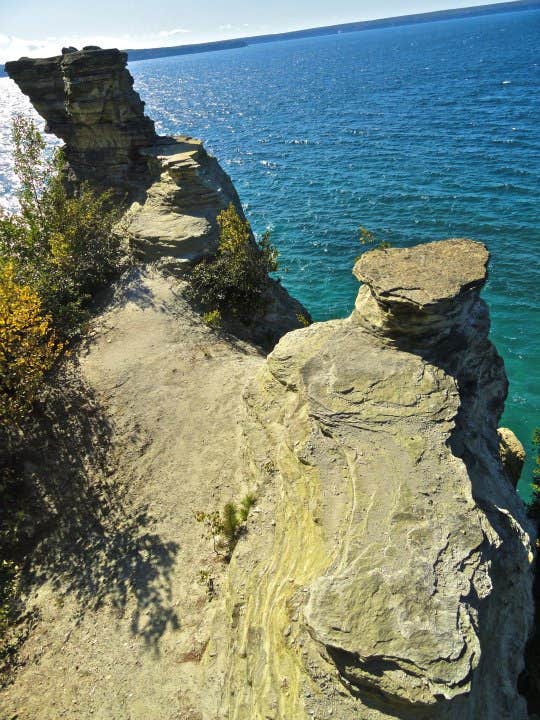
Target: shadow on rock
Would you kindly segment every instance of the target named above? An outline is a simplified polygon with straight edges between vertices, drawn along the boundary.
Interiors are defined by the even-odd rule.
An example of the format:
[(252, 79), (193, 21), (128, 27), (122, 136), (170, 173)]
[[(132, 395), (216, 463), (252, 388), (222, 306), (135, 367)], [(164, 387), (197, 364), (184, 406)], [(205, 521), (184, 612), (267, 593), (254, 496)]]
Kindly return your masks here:
[(134, 507), (123, 489), (111, 479), (115, 471), (112, 429), (90, 389), (83, 385), (74, 367), (55, 381), (55, 389), (49, 389), (23, 442), (9, 453), (3, 452), (0, 461), (4, 467), (12, 468), (16, 486), (10, 496), (9, 515), (18, 518), (16, 532), (11, 533), (11, 555), (18, 555), (22, 568), (22, 592), (48, 581), (59, 594), (74, 594), (80, 605), (80, 614), (107, 605), (115, 609), (120, 617), (130, 612), (132, 634), (141, 637), (149, 648), (158, 653), (159, 640), (168, 627), (179, 628), (179, 621), (171, 602), (171, 574), (179, 548), (176, 543), (163, 540), (154, 529), (155, 521), (146, 506)]

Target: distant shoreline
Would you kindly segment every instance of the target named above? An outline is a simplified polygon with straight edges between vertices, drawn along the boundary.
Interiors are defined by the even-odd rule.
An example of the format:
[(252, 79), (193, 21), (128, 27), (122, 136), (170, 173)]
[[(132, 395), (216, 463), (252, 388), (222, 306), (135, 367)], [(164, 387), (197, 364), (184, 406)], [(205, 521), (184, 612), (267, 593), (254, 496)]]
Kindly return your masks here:
[[(510, 2), (493, 3), (485, 5), (436, 11), (334, 25), (277, 33), (195, 44), (141, 49), (127, 49), (129, 62), (224, 50), (242, 48), (251, 45), (304, 38), (363, 31), (391, 27), (395, 27), (447, 20), (540, 9), (540, 0), (514, 0)], [(5, 76), (4, 66), (0, 64), (0, 77)]]
[(303, 38), (363, 31), (380, 28), (401, 26), (446, 20), (503, 13), (530, 10), (540, 8), (540, 0), (516, 0), (509, 2), (495, 3), (472, 7), (452, 9), (363, 21), (255, 36), (243, 37), (231, 40), (217, 41), (193, 45), (142, 49), (127, 49), (129, 62), (188, 54), (221, 50), (231, 48), (231, 43), (236, 47), (245, 47), (250, 45)]

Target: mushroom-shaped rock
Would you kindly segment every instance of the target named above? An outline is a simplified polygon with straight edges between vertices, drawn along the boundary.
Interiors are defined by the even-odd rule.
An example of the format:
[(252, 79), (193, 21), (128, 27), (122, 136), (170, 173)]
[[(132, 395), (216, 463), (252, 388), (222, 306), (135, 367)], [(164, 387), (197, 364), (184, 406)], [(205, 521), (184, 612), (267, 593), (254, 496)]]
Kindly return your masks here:
[(483, 244), (465, 239), (450, 239), (443, 241), (423, 244), (410, 248), (396, 248), (376, 250), (364, 254), (357, 262), (354, 268), (354, 274), (364, 285), (358, 296), (356, 319), (374, 332), (384, 335), (388, 338), (423, 337), (430, 343), (439, 342), (442, 336), (455, 331), (457, 326), (471, 318), (471, 310), (487, 277), (488, 251)]
[(216, 630), (226, 654), (225, 666), (219, 667), (220, 650), (212, 640), (207, 654), (208, 695), (222, 669), (225, 680), (214, 709), (216, 716), (246, 720), (256, 717), (306, 718), (437, 720), (527, 720), (527, 708), (516, 687), (532, 620), (531, 527), (522, 502), (505, 476), (499, 456), (497, 428), (507, 390), (504, 366), (488, 338), (489, 315), (479, 293), (485, 279), (488, 253), (482, 244), (466, 240), (450, 240), (411, 248), (371, 251), (358, 262), (355, 273), (364, 282), (352, 317), (313, 325), (284, 336), (245, 393), (249, 414), (248, 455), (264, 468), (264, 451), (273, 469), (272, 479), (260, 477), (260, 533), (249, 533), (233, 558), (226, 602), (231, 612), (229, 634), (223, 638), (222, 613)]

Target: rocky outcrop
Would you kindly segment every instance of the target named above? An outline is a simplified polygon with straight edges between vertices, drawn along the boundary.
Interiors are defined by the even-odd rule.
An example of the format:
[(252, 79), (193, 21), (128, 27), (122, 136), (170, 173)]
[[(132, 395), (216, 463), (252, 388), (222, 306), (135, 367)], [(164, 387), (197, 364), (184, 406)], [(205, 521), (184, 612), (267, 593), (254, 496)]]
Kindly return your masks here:
[[(88, 181), (99, 188), (113, 188), (127, 209), (118, 227), (126, 237), (136, 258), (146, 263), (155, 263), (168, 272), (182, 275), (194, 262), (215, 254), (219, 235), (217, 215), (232, 203), (243, 219), (244, 215), (239, 197), (231, 180), (214, 157), (207, 153), (201, 141), (188, 137), (161, 137), (156, 135), (153, 121), (144, 115), (144, 104), (133, 88), (133, 79), (126, 68), (127, 54), (118, 50), (103, 50), (93, 45), (80, 50), (65, 47), (61, 56), (44, 59), (23, 58), (6, 64), (6, 70), (47, 122), (47, 129), (65, 141), (64, 150), (69, 169), (69, 177), (77, 183)], [(237, 331), (266, 347), (271, 347), (284, 333), (301, 325), (299, 317), (309, 318), (309, 312), (276, 281), (270, 278), (267, 293), (267, 312), (253, 328), (241, 328)]]
[(499, 442), (499, 451), (501, 459), (506, 475), (514, 487), (516, 487), (520, 478), (526, 456), (524, 448), (522, 444), (510, 428), (498, 428)]
[[(355, 266), (355, 274), (363, 282), (353, 314), (346, 320), (317, 324), (284, 336), (246, 391), (246, 462), (261, 493), (257, 511), (233, 559), (225, 605), (217, 610), (216, 626), (206, 655), (205, 718), (294, 720), (307, 718), (435, 720), (526, 720), (526, 704), (516, 689), (525, 645), (532, 623), (531, 574), (531, 528), (520, 500), (505, 476), (498, 451), (497, 426), (508, 388), (503, 363), (488, 338), (489, 312), (478, 294), (485, 280), (488, 255), (484, 245), (466, 240), (449, 240), (406, 249), (377, 250), (364, 255)], [(231, 623), (223, 632), (223, 611)]]
[(216, 159), (207, 153), (201, 141), (188, 137), (161, 138), (161, 142), (141, 151), (148, 164), (148, 171), (152, 180), (133, 202), (126, 215), (124, 226), (136, 256), (147, 262), (158, 262), (169, 269), (180, 270), (187, 268), (191, 263), (215, 252), (219, 235), (217, 215), (232, 203), (240, 215), (244, 216), (240, 201), (233, 184)]
[(45, 59), (23, 58), (17, 61), (5, 63), (6, 72), (29, 98), (40, 115), (46, 119), (47, 130), (64, 140), (66, 159), (77, 180), (88, 180), (95, 184), (110, 187), (125, 187), (142, 182), (147, 174), (147, 163), (140, 150), (158, 142), (153, 121), (144, 115), (144, 103), (133, 89), (133, 79), (126, 68), (127, 54), (115, 49), (103, 50), (94, 46), (78, 51), (74, 48), (65, 48), (62, 55)]
[[(526, 720), (526, 706), (516, 687), (532, 622), (531, 527), (509, 477), (515, 476), (515, 442), (497, 429), (508, 387), (503, 363), (488, 338), (489, 314), (481, 295), (489, 254), (480, 243), (457, 239), (405, 249), (377, 250), (362, 256), (353, 271), (362, 284), (352, 316), (287, 333), (265, 361), (250, 344), (232, 343), (206, 329), (181, 296), (187, 281), (165, 278), (153, 268), (135, 268), (119, 298), (105, 312), (81, 364), (87, 384), (108, 410), (112, 470), (144, 507), (156, 504), (156, 520), (139, 511), (112, 526), (93, 521), (77, 556), (61, 544), (57, 553), (41, 558), (43, 589), (29, 594), (36, 617), (43, 613), (32, 657), (9, 692), (11, 715), (26, 701), (25, 717), (66, 715), (72, 717), (156, 715), (211, 720), (383, 720)], [(196, 139), (156, 137), (119, 51), (67, 48), (61, 57), (8, 63), (7, 69), (65, 145), (73, 177), (127, 192), (130, 205), (122, 224), (139, 260), (178, 272), (216, 249), (218, 212), (232, 203), (243, 212), (229, 177)], [(259, 497), (225, 575), (195, 521), (196, 511), (220, 509), (226, 501), (256, 488)], [(278, 283), (269, 283), (267, 312), (249, 339), (269, 345), (297, 324), (304, 311)], [(61, 657), (70, 659), (52, 684), (28, 700), (45, 668), (53, 675)], [(154, 660), (125, 641), (126, 632), (140, 636), (156, 650)], [(58, 588), (69, 597), (67, 627), (51, 600)], [(93, 609), (82, 621), (78, 601)], [(114, 540), (91, 539), (96, 528)], [(109, 653), (106, 682), (103, 686), (103, 658)], [(65, 537), (81, 537), (78, 524)], [(204, 590), (200, 577), (217, 581)], [(52, 562), (52, 582), (47, 581), (47, 563)]]
[(231, 180), (215, 159), (207, 154), (201, 142), (190, 138), (158, 137), (154, 130), (154, 122), (144, 115), (144, 104), (133, 88), (133, 79), (126, 68), (127, 54), (116, 50), (64, 48), (62, 56), (45, 59), (23, 59), (7, 64), (7, 71), (47, 122), (47, 130), (64, 140), (66, 159), (75, 179), (122, 191), (127, 191), (131, 206), (124, 224), (136, 255), (142, 260), (151, 262), (163, 259), (170, 266), (191, 262), (215, 250), (217, 239), (216, 215), (232, 202), (242, 214), (241, 204)]

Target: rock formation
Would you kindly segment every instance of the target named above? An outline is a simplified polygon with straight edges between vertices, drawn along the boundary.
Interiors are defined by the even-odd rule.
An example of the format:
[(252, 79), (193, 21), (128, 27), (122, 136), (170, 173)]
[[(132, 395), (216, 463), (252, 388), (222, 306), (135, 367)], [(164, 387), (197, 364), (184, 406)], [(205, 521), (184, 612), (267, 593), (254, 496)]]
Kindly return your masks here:
[(46, 59), (23, 59), (6, 64), (6, 70), (47, 122), (46, 129), (65, 141), (64, 151), (71, 173), (77, 182), (86, 181), (127, 194), (129, 209), (124, 227), (139, 258), (146, 261), (164, 260), (164, 264), (177, 269), (215, 250), (218, 234), (216, 215), (232, 202), (242, 215), (241, 204), (232, 182), (215, 159), (207, 154), (201, 142), (187, 137), (158, 137), (154, 130), (154, 122), (144, 115), (144, 104), (133, 88), (133, 79), (126, 68), (127, 54), (116, 50), (64, 48), (63, 55)]
[[(260, 482), (260, 515), (253, 519), (232, 563), (225, 610), (231, 626), (221, 632), (222, 609), (208, 650), (205, 717), (226, 719), (305, 718), (436, 720), (519, 720), (527, 718), (525, 700), (518, 695), (517, 682), (523, 667), (523, 651), (532, 623), (530, 527), (522, 503), (504, 474), (498, 451), (497, 425), (508, 389), (503, 363), (488, 339), (489, 316), (479, 292), (486, 278), (487, 252), (482, 244), (464, 240), (450, 240), (404, 249), (377, 250), (364, 255), (355, 266), (355, 274), (363, 283), (351, 318), (311, 326), (284, 336), (244, 394), (249, 408), (248, 453), (255, 476), (259, 467), (270, 469)], [(222, 681), (221, 693), (215, 693), (217, 677)]]
[(146, 159), (138, 150), (156, 143), (158, 139), (154, 130), (154, 122), (144, 115), (144, 104), (133, 88), (133, 80), (126, 68), (127, 54), (115, 49), (109, 50), (90, 48), (78, 51), (74, 48), (65, 48), (62, 55), (45, 59), (22, 58), (18, 61), (6, 63), (5, 70), (28, 97), (40, 115), (45, 118), (48, 131), (64, 140), (66, 160), (78, 180), (86, 180), (109, 187), (118, 187), (141, 181), (147, 171)]
[(526, 455), (523, 445), (510, 428), (498, 428), (499, 442), (499, 451), (504, 469), (508, 478), (515, 488), (520, 478)]
[[(162, 137), (155, 134), (153, 121), (144, 115), (144, 103), (133, 89), (133, 79), (126, 68), (127, 54), (116, 49), (106, 50), (91, 46), (79, 50), (64, 47), (62, 55), (46, 59), (23, 58), (6, 64), (6, 71), (28, 97), (47, 124), (46, 129), (65, 141), (64, 153), (74, 182), (88, 181), (99, 188), (111, 188), (125, 199), (126, 212), (120, 226), (137, 258), (145, 262), (156, 262), (169, 272), (181, 274), (196, 261), (215, 252), (219, 235), (217, 215), (232, 203), (242, 218), (244, 213), (233, 183), (214, 157), (209, 155), (200, 141), (189, 137)], [(267, 314), (251, 332), (252, 339), (266, 346), (274, 344), (283, 333), (300, 326), (298, 316), (309, 318), (309, 312), (287, 293), (280, 283), (270, 280)]]
[[(67, 48), (61, 57), (8, 63), (7, 70), (66, 145), (66, 155), (74, 178), (128, 192), (130, 205), (123, 223), (137, 258), (159, 267), (135, 267), (116, 288), (115, 299), (95, 322), (78, 364), (107, 438), (101, 470), (92, 466), (93, 440), (62, 455), (44, 447), (32, 468), (51, 468), (69, 488), (76, 471), (102, 504), (101, 487), (118, 486), (121, 500), (94, 517), (85, 502), (68, 505), (67, 532), (49, 540), (57, 553), (35, 552), (24, 611), (36, 620), (16, 681), (4, 692), (3, 707), (23, 720), (103, 717), (175, 720), (383, 720), (527, 720), (526, 705), (517, 688), (532, 619), (531, 527), (510, 479), (517, 475), (513, 438), (496, 430), (508, 388), (503, 363), (488, 338), (489, 314), (480, 296), (489, 256), (483, 244), (456, 239), (404, 249), (376, 250), (363, 255), (353, 270), (362, 284), (352, 316), (288, 332), (305, 312), (278, 283), (270, 283), (268, 310), (250, 340), (283, 337), (266, 360), (249, 343), (233, 342), (207, 329), (182, 295), (187, 280), (166, 277), (158, 269), (180, 271), (216, 248), (218, 211), (232, 203), (243, 212), (229, 177), (196, 139), (158, 138), (127, 73), (125, 54), (112, 50)], [(220, 563), (195, 519), (198, 510), (220, 511), (226, 502), (255, 488), (258, 498), (229, 566)], [(78, 525), (79, 504), (91, 515)], [(201, 576), (212, 579), (211, 591), (200, 584)]]

